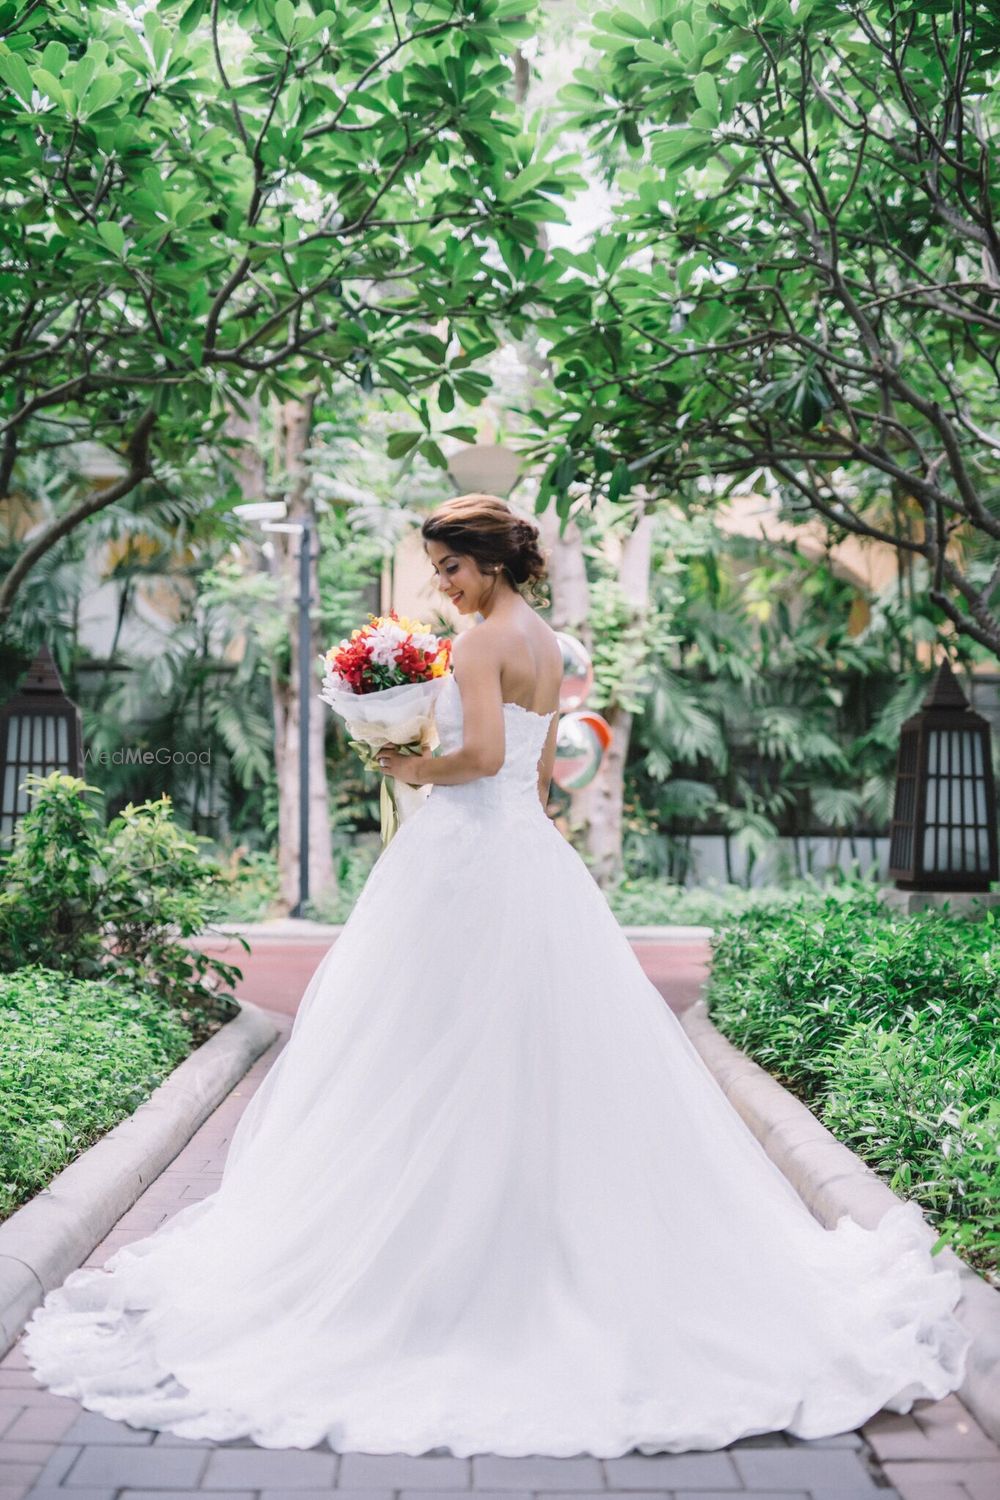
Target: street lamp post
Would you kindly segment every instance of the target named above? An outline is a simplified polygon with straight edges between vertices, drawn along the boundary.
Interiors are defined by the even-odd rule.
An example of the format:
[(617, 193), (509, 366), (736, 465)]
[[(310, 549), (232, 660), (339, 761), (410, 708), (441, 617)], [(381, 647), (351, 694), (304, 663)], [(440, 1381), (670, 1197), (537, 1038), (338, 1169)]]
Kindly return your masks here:
[(263, 531), (299, 534), (298, 627), (299, 666), (298, 695), (299, 747), (299, 897), (289, 916), (303, 918), (309, 899), (309, 813), (310, 779), (309, 737), (312, 681), (311, 676), (312, 645), (310, 624), (312, 541), (312, 523), (308, 518), (295, 522), (282, 519), (288, 512), (285, 502), (253, 502), (233, 507), (242, 520), (257, 521)]
[[(309, 789), (310, 773), (309, 750), (309, 731), (311, 700), (311, 682), (310, 669), (312, 652), (309, 610), (310, 601), (311, 525), (307, 519), (297, 525), (300, 534), (299, 547), (299, 768), (299, 867), (299, 901), (290, 913), (294, 917), (304, 917), (309, 895)], [(290, 523), (286, 529), (296, 529)]]

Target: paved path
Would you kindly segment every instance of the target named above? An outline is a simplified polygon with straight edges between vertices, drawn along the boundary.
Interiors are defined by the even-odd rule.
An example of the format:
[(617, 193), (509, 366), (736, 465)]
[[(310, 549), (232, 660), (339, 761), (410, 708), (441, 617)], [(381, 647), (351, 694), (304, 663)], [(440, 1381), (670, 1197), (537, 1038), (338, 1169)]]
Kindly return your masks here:
[[(247, 955), (235, 939), (219, 937), (197, 942), (200, 950), (233, 964), (243, 971), (243, 980), (235, 987), (238, 996), (270, 1010), (293, 1017), (309, 978), (330, 946), (329, 939), (293, 939), (256, 937), (252, 938), (252, 953)], [(671, 1006), (678, 1011), (693, 1003), (698, 997), (707, 974), (709, 953), (706, 941), (698, 939), (666, 942), (634, 941), (633, 947), (646, 972)]]
[[(228, 1443), (196, 1442), (111, 1421), (39, 1386), (17, 1343), (0, 1363), (0, 1500), (177, 1500), (198, 1494), (229, 1500), (310, 1500), (333, 1495), (344, 1500), (597, 1500), (731, 1500), (739, 1494), (761, 1500), (996, 1500), (1000, 1493), (1000, 1453), (956, 1398), (921, 1404), (912, 1416), (881, 1414), (858, 1432), (807, 1443), (778, 1433), (742, 1440), (723, 1450), (676, 1455), (629, 1455), (607, 1461), (585, 1456), (568, 1459), (335, 1454), (327, 1450), (265, 1450), (244, 1439)], [(182, 1206), (217, 1189), (232, 1130), (251, 1095), (285, 1044), (298, 998), (327, 944), (255, 944), (254, 956), (241, 955), (246, 977), (239, 993), (274, 1009), (282, 1033), (161, 1175), (155, 1180), (84, 1263), (99, 1267), (119, 1246), (154, 1229)], [(695, 1000), (708, 957), (704, 944), (635, 944), (648, 973), (676, 1010)]]

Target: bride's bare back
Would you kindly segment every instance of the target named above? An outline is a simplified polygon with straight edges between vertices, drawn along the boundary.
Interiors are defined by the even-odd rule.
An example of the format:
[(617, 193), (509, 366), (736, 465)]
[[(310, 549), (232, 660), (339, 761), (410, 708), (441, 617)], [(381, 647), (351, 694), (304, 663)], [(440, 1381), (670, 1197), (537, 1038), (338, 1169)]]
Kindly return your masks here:
[[(489, 616), (456, 638), (453, 657), (460, 676), (499, 675), (501, 699), (533, 713), (553, 715), (539, 761), (538, 793), (543, 808), (547, 803), (555, 755), (560, 687), (563, 673), (562, 653), (555, 633), (519, 594), (512, 593), (495, 604)], [(473, 635), (476, 639), (474, 650), (469, 650)]]
[(473, 628), (484, 637), (488, 634), (499, 662), (502, 701), (515, 703), (531, 712), (546, 714), (558, 708), (560, 686), (563, 672), (562, 655), (555, 633), (519, 595), (497, 607), (488, 619), (482, 620)]

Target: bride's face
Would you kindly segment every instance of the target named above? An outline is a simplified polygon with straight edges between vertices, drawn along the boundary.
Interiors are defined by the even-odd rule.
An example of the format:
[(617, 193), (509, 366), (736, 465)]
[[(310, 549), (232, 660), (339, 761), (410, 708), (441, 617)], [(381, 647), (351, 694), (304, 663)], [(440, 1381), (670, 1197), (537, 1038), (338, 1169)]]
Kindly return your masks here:
[(474, 613), (479, 609), (480, 603), (494, 592), (499, 581), (498, 573), (489, 568), (484, 573), (470, 555), (454, 553), (444, 542), (429, 540), (425, 546), (439, 590), (446, 595), (461, 614)]

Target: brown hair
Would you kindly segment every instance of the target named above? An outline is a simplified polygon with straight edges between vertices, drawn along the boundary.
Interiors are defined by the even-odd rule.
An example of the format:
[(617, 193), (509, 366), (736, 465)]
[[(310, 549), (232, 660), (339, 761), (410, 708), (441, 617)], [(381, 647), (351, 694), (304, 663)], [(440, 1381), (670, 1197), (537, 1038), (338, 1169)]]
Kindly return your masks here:
[(446, 544), (459, 554), (470, 556), (483, 571), (500, 563), (511, 582), (518, 589), (526, 585), (529, 596), (534, 594), (536, 585), (546, 577), (546, 562), (539, 546), (539, 528), (535, 523), (515, 514), (503, 499), (487, 494), (471, 493), (444, 501), (424, 520), (421, 530), (424, 541), (435, 540)]

